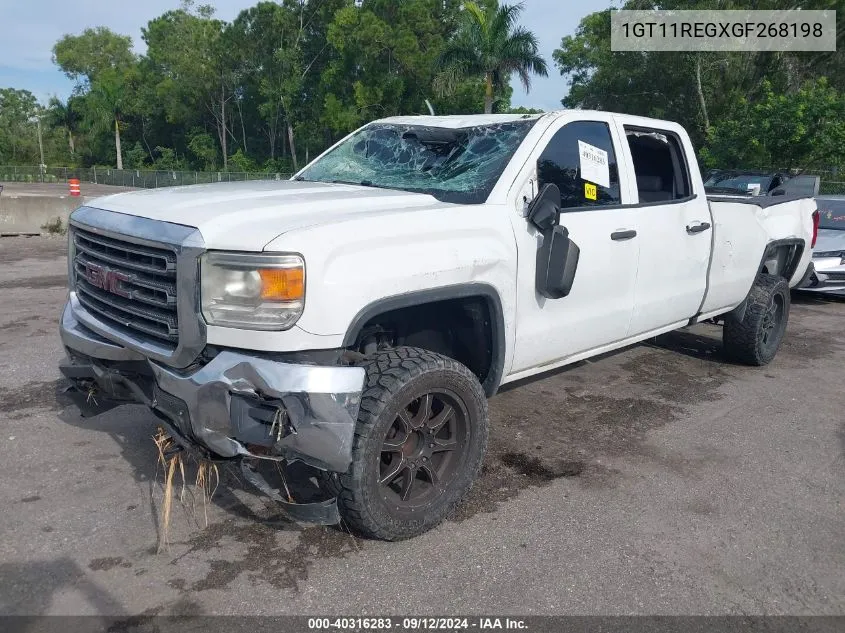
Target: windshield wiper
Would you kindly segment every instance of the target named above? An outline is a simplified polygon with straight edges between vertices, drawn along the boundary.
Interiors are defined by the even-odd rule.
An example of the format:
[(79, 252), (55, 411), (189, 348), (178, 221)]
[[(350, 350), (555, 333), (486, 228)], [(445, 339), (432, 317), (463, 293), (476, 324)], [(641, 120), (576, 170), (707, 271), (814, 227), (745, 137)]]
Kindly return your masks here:
[(390, 189), (391, 187), (375, 184), (370, 180), (365, 179), (360, 181), (348, 181), (342, 180), (335, 179), (324, 181), (331, 184), (341, 184), (362, 186), (376, 188)]

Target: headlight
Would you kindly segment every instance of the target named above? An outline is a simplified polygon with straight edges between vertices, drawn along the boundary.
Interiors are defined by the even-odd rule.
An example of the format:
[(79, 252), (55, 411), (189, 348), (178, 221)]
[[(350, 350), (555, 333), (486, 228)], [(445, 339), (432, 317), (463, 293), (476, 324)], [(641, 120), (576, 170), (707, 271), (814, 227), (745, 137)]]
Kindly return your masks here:
[(289, 328), (298, 320), (304, 307), (305, 273), (304, 260), (299, 255), (287, 254), (250, 254), (218, 252), (208, 252), (201, 259), (201, 298), (202, 314), (209, 325), (260, 330), (284, 330)]

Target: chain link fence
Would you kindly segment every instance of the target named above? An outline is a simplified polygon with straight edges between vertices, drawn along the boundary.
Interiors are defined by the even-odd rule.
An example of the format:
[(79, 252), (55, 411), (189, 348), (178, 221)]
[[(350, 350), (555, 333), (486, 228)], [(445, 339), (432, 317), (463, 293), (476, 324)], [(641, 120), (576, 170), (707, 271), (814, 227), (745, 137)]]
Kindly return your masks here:
[[(70, 178), (77, 178), (82, 182), (140, 188), (151, 188), (220, 182), (259, 180), (285, 180), (291, 177), (292, 173), (252, 172), (222, 172), (192, 171), (115, 169), (94, 167), (88, 168), (57, 167), (40, 169), (36, 166), (0, 166), (0, 182), (49, 183), (64, 183)], [(845, 181), (842, 173), (823, 170), (811, 172), (821, 177), (820, 194), (831, 195), (845, 195)]]
[(225, 171), (215, 172), (193, 171), (114, 169), (93, 167), (88, 168), (57, 167), (40, 169), (36, 166), (0, 166), (0, 182), (49, 183), (63, 183), (72, 178), (76, 178), (83, 182), (98, 184), (142, 188), (151, 188), (220, 182), (259, 180), (286, 180), (293, 174), (287, 173), (257, 172), (237, 172)]
[(845, 195), (845, 181), (828, 181), (822, 180), (820, 186), (819, 194), (830, 195)]

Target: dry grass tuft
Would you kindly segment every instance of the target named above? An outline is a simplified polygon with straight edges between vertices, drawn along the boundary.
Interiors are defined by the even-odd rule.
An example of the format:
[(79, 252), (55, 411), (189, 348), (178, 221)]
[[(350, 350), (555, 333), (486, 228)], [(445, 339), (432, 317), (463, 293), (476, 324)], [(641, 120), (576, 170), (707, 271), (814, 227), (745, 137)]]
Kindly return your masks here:
[[(175, 474), (178, 467), (180, 473), (182, 486), (178, 501), (184, 505), (187, 487), (185, 469), (185, 453), (163, 427), (158, 427), (156, 434), (153, 439), (158, 451), (156, 478), (158, 474), (158, 466), (162, 466), (165, 474), (164, 489), (162, 507), (160, 514), (158, 553), (169, 549), (169, 531), (172, 513)], [(200, 459), (197, 464), (197, 470), (195, 485), (201, 492), (203, 504), (204, 525), (208, 526), (207, 506), (216, 491), (220, 481), (218, 468), (216, 464), (208, 460)], [(195, 497), (191, 494), (192, 502)]]

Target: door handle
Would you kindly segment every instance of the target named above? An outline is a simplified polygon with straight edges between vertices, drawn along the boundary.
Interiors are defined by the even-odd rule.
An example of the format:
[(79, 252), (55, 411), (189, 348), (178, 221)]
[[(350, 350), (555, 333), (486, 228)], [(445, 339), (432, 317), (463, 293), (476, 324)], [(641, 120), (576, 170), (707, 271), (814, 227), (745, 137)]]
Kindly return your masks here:
[(636, 230), (619, 230), (611, 233), (611, 239), (615, 241), (622, 241), (634, 238), (637, 234)]
[(707, 230), (711, 228), (711, 224), (707, 222), (697, 222), (686, 226), (687, 233), (691, 234), (695, 234), (700, 233)]

